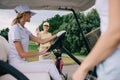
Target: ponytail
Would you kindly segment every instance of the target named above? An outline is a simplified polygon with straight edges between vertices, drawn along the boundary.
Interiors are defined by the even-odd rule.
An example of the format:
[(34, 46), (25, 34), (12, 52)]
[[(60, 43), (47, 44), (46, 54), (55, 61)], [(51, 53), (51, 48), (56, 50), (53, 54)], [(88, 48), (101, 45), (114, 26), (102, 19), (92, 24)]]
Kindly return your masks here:
[(16, 18), (12, 21), (12, 25), (13, 25), (20, 22), (20, 20), (23, 16), (23, 14), (20, 14), (18, 12)]

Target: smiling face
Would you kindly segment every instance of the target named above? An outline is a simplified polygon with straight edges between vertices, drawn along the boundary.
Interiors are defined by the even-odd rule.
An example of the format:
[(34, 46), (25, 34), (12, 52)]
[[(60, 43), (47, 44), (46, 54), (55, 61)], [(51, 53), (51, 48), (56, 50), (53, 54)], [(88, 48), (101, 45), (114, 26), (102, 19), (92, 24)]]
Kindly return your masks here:
[(43, 30), (46, 32), (48, 32), (49, 28), (50, 27), (48, 22), (44, 22), (43, 26)]
[(43, 30), (46, 32), (48, 32), (49, 28), (49, 25), (43, 25)]

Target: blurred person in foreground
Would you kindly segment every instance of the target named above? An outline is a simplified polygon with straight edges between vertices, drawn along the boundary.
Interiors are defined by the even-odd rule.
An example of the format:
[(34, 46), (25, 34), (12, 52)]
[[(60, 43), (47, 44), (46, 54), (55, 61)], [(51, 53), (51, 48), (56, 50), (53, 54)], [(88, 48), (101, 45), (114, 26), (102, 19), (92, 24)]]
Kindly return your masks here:
[(96, 0), (96, 4), (95, 5), (98, 12), (100, 16), (101, 22), (100, 28), (101, 30), (101, 35), (96, 44), (89, 54), (82, 63), (72, 76), (73, 80), (84, 80), (89, 70), (96, 66), (97, 66), (97, 80), (119, 80), (120, 78), (120, 63), (119, 65), (120, 57), (120, 25), (120, 0)]

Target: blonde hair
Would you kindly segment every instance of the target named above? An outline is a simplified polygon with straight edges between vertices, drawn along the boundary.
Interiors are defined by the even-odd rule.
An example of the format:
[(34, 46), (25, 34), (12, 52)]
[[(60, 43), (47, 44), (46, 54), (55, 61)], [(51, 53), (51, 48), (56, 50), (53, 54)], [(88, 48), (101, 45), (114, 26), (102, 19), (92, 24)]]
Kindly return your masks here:
[(20, 20), (23, 16), (23, 14), (20, 14), (18, 12), (16, 18), (12, 21), (12, 25), (13, 25), (20, 22)]

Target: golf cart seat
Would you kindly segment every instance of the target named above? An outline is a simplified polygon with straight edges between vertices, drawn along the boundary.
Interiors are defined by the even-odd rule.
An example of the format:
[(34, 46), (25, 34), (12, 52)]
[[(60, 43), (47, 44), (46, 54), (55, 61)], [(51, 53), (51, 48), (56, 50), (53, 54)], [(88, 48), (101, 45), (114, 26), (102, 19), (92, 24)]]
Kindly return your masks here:
[(7, 64), (7, 59), (8, 61), (7, 57), (9, 52), (9, 45), (7, 41), (2, 37), (0, 35), (0, 80), (50, 80), (50, 77), (48, 73), (42, 73), (44, 72), (40, 73), (22, 73), (10, 65), (9, 64), (8, 62)]
[[(28, 79), (29, 80), (50, 80), (50, 77), (48, 73), (24, 73), (24, 74)], [(9, 74), (4, 74), (6, 75), (0, 76), (0, 80), (19, 80)]]
[(87, 41), (88, 45), (90, 49), (91, 50), (97, 41), (101, 33), (100, 32), (100, 28), (99, 27), (94, 30), (86, 34), (85, 37)]

